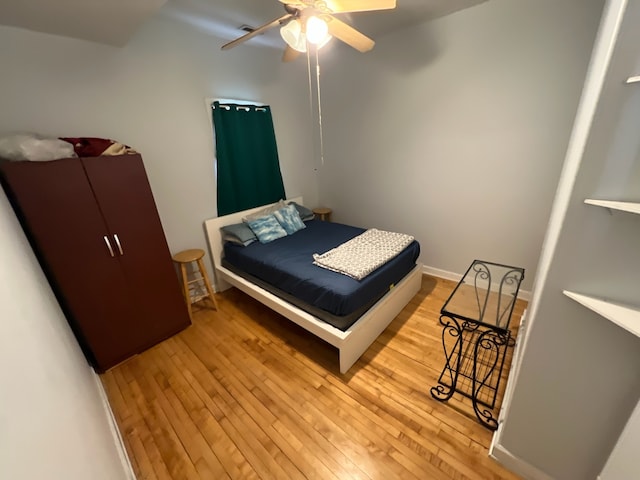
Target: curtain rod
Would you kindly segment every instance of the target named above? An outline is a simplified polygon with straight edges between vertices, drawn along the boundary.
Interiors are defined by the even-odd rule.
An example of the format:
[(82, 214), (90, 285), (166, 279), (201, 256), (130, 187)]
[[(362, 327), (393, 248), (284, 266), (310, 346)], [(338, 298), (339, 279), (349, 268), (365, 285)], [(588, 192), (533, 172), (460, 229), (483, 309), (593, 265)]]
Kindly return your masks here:
[[(242, 110), (247, 111), (249, 111), (253, 108), (249, 106), (241, 106), (235, 105), (236, 111)], [(266, 112), (268, 110), (267, 109), (263, 107), (256, 106), (254, 107), (256, 111), (262, 111)], [(230, 105), (219, 104), (219, 107), (229, 110), (232, 109)], [(215, 105), (213, 103), (210, 108), (215, 109)]]

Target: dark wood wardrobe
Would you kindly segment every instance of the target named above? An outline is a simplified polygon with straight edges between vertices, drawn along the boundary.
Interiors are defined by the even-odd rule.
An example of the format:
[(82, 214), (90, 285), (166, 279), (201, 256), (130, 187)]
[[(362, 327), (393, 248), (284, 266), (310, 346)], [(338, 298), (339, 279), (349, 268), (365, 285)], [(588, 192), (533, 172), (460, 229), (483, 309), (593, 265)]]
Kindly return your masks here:
[(187, 327), (190, 321), (141, 157), (132, 155), (73, 158), (41, 162), (0, 162), (0, 172), (3, 186), (67, 318), (89, 362), (97, 372), (102, 372)]

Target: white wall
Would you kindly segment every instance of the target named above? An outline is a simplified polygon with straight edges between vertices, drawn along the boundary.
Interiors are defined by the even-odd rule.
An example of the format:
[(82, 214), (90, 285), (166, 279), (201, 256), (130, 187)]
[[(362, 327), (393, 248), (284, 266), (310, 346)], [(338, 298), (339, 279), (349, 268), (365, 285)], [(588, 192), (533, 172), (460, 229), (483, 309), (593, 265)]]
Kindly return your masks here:
[(0, 192), (0, 314), (0, 458), (0, 478), (18, 480), (48, 479), (52, 480), (121, 479), (128, 478), (118, 453), (105, 408), (102, 403), (95, 375), (85, 360), (4, 194)]
[[(216, 216), (216, 202), (212, 135), (204, 101), (206, 97), (254, 100), (271, 103), (286, 191), (289, 196), (304, 195), (307, 203), (314, 206), (317, 196), (309, 117), (306, 70), (303, 63), (282, 65), (279, 51), (239, 47), (227, 53), (218, 49), (222, 42), (164, 18), (150, 20), (126, 47), (118, 48), (0, 26), (0, 111), (0, 134), (15, 131), (29, 131), (56, 136), (88, 136), (112, 138), (130, 145), (141, 151), (171, 251), (206, 246), (202, 220)], [(0, 291), (0, 479), (115, 479), (124, 477), (92, 373), (76, 344), (3, 194), (0, 205), (1, 284)]]
[(158, 16), (147, 22), (125, 48), (118, 48), (0, 26), (0, 63), (3, 73), (0, 77), (0, 134), (15, 130), (30, 131), (57, 136), (86, 136), (112, 138), (132, 146), (142, 153), (171, 252), (187, 248), (206, 248), (202, 221), (217, 216), (212, 133), (204, 101), (206, 97), (261, 101), (272, 106), (274, 121), (285, 188), (288, 196), (304, 195), (306, 202), (314, 206), (317, 196), (311, 138), (306, 67), (303, 63), (285, 64), (280, 62), (281, 51), (241, 46), (226, 52), (219, 51), (222, 40), (196, 32), (187, 26)]
[[(211, 136), (203, 101), (206, 96), (258, 100), (272, 104), (285, 185), (289, 196), (301, 194), (312, 207), (319, 200), (334, 208), (335, 220), (413, 233), (421, 243), (423, 264), (461, 274), (475, 257), (523, 266), (528, 270), (524, 288), (530, 287), (602, 6), (602, 0), (496, 0), (378, 40), (375, 50), (365, 55), (337, 46), (322, 59), (322, 86), (325, 162), (321, 167), (312, 154), (305, 62), (285, 66), (279, 62), (280, 52), (243, 46), (220, 53), (219, 41), (162, 18), (149, 21), (127, 47), (120, 49), (0, 26), (0, 61), (4, 71), (0, 78), (0, 132), (26, 130), (55, 135), (110, 137), (131, 145), (142, 152), (171, 249), (205, 247), (202, 220), (216, 215)], [(13, 341), (13, 352), (27, 351), (32, 334)], [(78, 355), (76, 345), (69, 339), (60, 356)], [(1, 231), (11, 237), (21, 234), (15, 224)], [(47, 379), (39, 377), (33, 388), (48, 388)], [(51, 442), (55, 433), (44, 431), (41, 442)], [(55, 348), (42, 338), (41, 349)], [(15, 403), (30, 393), (20, 391)]]
[[(514, 458), (556, 479), (596, 479), (640, 396), (640, 339), (632, 334), (563, 295), (563, 289), (639, 308), (640, 262), (637, 243), (640, 236), (640, 216), (631, 214), (609, 212), (605, 209), (583, 204), (586, 198), (613, 199), (623, 201), (640, 201), (640, 142), (637, 127), (640, 122), (640, 89), (635, 85), (625, 85), (626, 78), (637, 73), (640, 66), (640, 0), (609, 0), (567, 155), (543, 255), (530, 308), (529, 329), (513, 391), (513, 396), (504, 416), (498, 444)], [(619, 479), (640, 478), (640, 468), (635, 468), (634, 474)]]
[(319, 200), (333, 208), (335, 220), (402, 231), (416, 235), (422, 246), (421, 260), (425, 265), (461, 274), (474, 258), (522, 266), (528, 271), (522, 288), (530, 290), (553, 198), (604, 0), (493, 0), (418, 27), (377, 39), (376, 56), (341, 50), (339, 62), (330, 55), (324, 57), (322, 83), (325, 165), (320, 171)]
[(638, 464), (637, 451), (640, 444), (640, 400), (636, 407), (606, 464), (600, 477), (601, 480), (621, 480), (637, 478), (640, 467)]

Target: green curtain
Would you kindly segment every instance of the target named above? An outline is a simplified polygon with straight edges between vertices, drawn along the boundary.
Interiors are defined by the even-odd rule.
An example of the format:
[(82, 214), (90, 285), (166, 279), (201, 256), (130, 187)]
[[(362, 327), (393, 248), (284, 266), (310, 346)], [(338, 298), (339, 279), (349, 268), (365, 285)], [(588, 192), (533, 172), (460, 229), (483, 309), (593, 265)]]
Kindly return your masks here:
[(217, 207), (219, 216), (274, 202), (286, 198), (281, 173), (270, 106), (223, 104), (215, 102), (213, 106), (213, 120), (215, 132), (217, 167)]

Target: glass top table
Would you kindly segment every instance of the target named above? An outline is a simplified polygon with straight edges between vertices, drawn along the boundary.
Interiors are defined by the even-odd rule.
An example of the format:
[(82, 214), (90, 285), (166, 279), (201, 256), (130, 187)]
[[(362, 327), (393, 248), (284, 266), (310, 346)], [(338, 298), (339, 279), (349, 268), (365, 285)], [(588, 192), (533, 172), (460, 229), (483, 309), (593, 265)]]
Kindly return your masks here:
[(467, 321), (476, 322), (485, 326), (508, 330), (512, 312), (521, 282), (524, 277), (524, 269), (520, 268), (478, 260), (474, 260), (442, 308), (440, 314), (448, 314)]
[(436, 385), (430, 389), (433, 398), (445, 402), (456, 392), (470, 398), (477, 417), (483, 425), (492, 430), (497, 429), (497, 420), (491, 411), (495, 406), (507, 350), (514, 344), (509, 327), (520, 285), (524, 277), (524, 269), (480, 260), (474, 260), (441, 309), (439, 322), (443, 327), (442, 340), (445, 356), (445, 365)]

